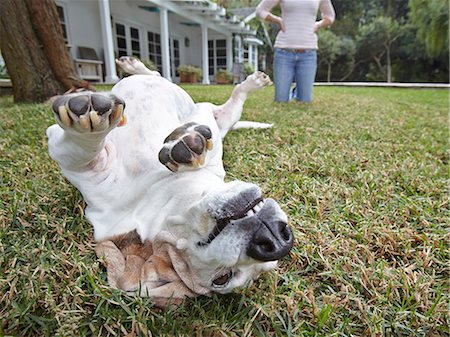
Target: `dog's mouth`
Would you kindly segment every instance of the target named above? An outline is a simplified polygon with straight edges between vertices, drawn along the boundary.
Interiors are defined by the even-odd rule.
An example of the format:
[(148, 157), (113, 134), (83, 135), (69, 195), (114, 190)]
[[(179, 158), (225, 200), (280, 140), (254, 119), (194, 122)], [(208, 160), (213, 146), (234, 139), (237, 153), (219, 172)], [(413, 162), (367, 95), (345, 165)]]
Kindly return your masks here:
[(235, 209), (231, 214), (225, 217), (221, 217), (216, 219), (217, 223), (205, 241), (201, 241), (196, 244), (199, 246), (205, 246), (211, 243), (228, 225), (240, 220), (254, 216), (263, 208), (264, 204), (264, 200), (261, 196), (252, 201), (242, 208)]

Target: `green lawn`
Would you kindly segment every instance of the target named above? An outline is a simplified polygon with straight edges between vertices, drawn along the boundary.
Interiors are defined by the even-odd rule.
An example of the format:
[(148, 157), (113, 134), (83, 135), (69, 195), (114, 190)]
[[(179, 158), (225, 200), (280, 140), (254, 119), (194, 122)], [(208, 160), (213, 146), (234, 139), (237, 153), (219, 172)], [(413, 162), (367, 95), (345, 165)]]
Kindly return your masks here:
[[(53, 123), (49, 107), (43, 104), (14, 105), (10, 97), (0, 99), (0, 336), (125, 336), (209, 336), (448, 336), (449, 199), (448, 94), (446, 90), (316, 87), (314, 104), (307, 106), (294, 103), (274, 104), (273, 87), (251, 94), (245, 106), (243, 119), (276, 123), (271, 130), (241, 130), (230, 133), (225, 141), (224, 163), (228, 173), (227, 180), (239, 179), (259, 184), (267, 196), (277, 199), (288, 214), (295, 234), (295, 245), (290, 255), (283, 259), (278, 270), (264, 275), (249, 288), (229, 295), (189, 300), (186, 306), (166, 311), (156, 310), (149, 299), (133, 298), (107, 287), (105, 270), (95, 255), (91, 227), (83, 215), (83, 202), (79, 193), (67, 183), (47, 154), (45, 128)], [(184, 87), (196, 101), (223, 102), (232, 90), (232, 86), (210, 86), (193, 85)]]

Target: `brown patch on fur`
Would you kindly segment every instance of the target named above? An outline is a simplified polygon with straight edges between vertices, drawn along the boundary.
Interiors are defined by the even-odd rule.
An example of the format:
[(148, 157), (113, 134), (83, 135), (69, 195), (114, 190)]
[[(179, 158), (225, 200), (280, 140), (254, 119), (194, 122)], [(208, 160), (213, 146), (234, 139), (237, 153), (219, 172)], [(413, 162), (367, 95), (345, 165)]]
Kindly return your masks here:
[(147, 240), (143, 243), (136, 230), (134, 231), (112, 237), (110, 239), (118, 248), (124, 256), (133, 255), (139, 256), (146, 260), (153, 254), (153, 251), (151, 242)]
[(150, 296), (154, 301), (156, 307), (165, 307), (168, 305), (177, 305), (181, 303), (185, 297), (191, 297), (195, 295), (185, 284), (174, 266), (184, 262), (177, 260), (181, 257), (176, 257), (177, 261), (172, 261), (172, 258), (167, 249), (171, 250), (174, 248), (170, 245), (158, 245), (158, 251), (155, 253), (152, 243), (147, 240), (143, 242), (135, 230), (126, 234), (118, 235), (98, 243), (96, 250), (97, 256), (103, 258), (107, 269), (108, 279), (108, 283), (113, 287), (142, 296)]

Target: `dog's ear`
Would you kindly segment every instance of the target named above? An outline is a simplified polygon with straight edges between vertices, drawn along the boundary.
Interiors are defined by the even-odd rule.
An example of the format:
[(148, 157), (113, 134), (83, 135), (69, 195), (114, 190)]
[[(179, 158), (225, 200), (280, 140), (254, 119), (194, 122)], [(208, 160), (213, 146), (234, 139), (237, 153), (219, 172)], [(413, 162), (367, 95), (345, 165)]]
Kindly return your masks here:
[[(143, 245), (139, 245), (135, 244), (123, 246), (116, 240), (107, 240), (99, 243), (96, 248), (97, 256), (102, 259), (107, 269), (107, 274), (108, 282), (111, 287), (123, 290), (131, 294), (136, 292), (141, 282), (141, 271), (144, 264), (146, 262), (145, 257), (149, 257), (148, 252), (144, 252)], [(144, 253), (144, 256), (143, 256), (139, 253)]]
[(125, 269), (125, 260), (124, 256), (119, 249), (113, 241), (103, 241), (98, 244), (97, 245), (95, 250), (98, 257), (101, 258), (107, 269), (107, 277), (109, 285), (114, 288), (120, 288), (117, 283), (123, 274)]
[(145, 297), (151, 297), (157, 307), (165, 307), (169, 305), (177, 305), (182, 302), (184, 298), (207, 293), (208, 291), (199, 286), (193, 276), (185, 257), (182, 241), (178, 241), (178, 248), (174, 237), (167, 233), (158, 236), (153, 246), (148, 240), (142, 243), (136, 233), (131, 232), (124, 235), (115, 237), (107, 241), (100, 242), (95, 249), (99, 258), (102, 258), (107, 268), (108, 282), (112, 287), (120, 289), (130, 294), (135, 294)]
[(196, 295), (208, 295), (211, 293), (210, 289), (203, 286), (201, 280), (195, 270), (192, 269), (187, 252), (187, 244), (185, 239), (177, 239), (171, 233), (163, 231), (156, 236), (153, 243), (154, 254), (162, 258), (170, 264), (177, 276), (188, 290)]
[(174, 270), (172, 264), (166, 258), (154, 255), (147, 260), (143, 266), (141, 272), (141, 282), (139, 291), (139, 295), (145, 297), (151, 297), (157, 307), (165, 307), (169, 305), (175, 305), (180, 303), (187, 297), (193, 297), (195, 295), (184, 283)]

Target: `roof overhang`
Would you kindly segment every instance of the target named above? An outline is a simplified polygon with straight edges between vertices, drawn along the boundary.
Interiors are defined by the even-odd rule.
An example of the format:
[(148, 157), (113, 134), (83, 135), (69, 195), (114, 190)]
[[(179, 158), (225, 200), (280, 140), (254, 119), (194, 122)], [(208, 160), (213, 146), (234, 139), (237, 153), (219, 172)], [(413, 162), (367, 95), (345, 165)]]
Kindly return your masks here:
[(261, 40), (253, 36), (247, 36), (249, 37), (244, 37), (243, 42), (247, 44), (251, 44), (260, 46), (264, 45), (264, 42)]
[(237, 18), (236, 16), (227, 14), (226, 9), (213, 2), (210, 0), (145, 0), (140, 4), (144, 3), (154, 5), (165, 9), (178, 15), (191, 22), (208, 27), (208, 28), (225, 35), (232, 35), (233, 33), (251, 35), (256, 35), (255, 31), (243, 21)]

